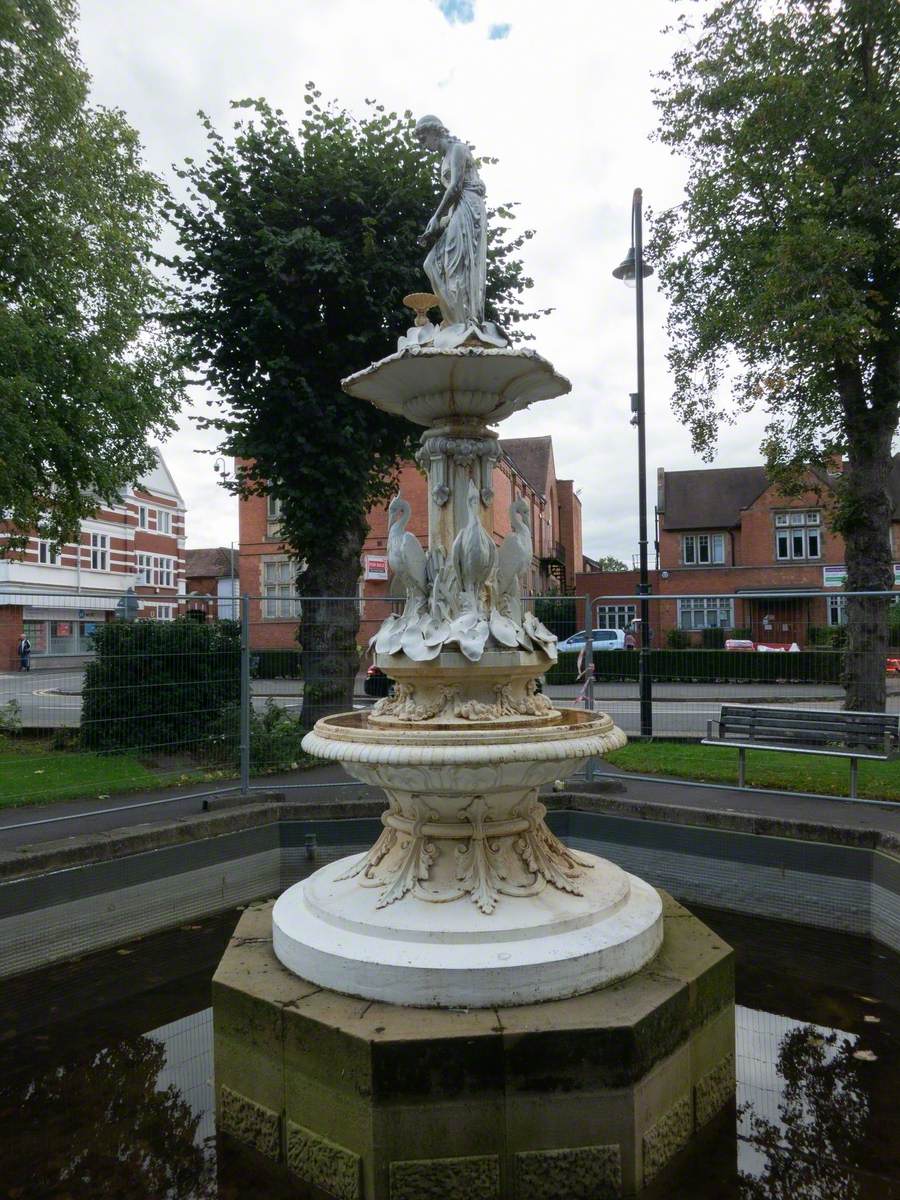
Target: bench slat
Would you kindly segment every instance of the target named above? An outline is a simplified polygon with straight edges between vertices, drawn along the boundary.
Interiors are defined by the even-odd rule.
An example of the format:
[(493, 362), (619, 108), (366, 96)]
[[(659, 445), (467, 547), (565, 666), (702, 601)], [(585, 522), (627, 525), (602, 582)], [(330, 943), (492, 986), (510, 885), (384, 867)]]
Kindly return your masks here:
[(900, 727), (900, 720), (893, 715), (883, 720), (857, 717), (853, 714), (842, 714), (839, 709), (831, 712), (811, 713), (796, 709), (792, 712), (766, 710), (731, 712), (723, 708), (721, 720), (728, 723), (744, 724), (785, 721), (810, 725), (838, 725), (856, 728), (876, 730), (893, 730)]
[[(721, 736), (741, 737), (750, 741), (761, 738), (773, 738), (781, 740), (798, 741), (851, 743), (859, 745), (884, 746), (885, 735), (865, 735), (846, 730), (828, 730), (779, 726), (758, 727), (752, 730), (724, 725), (721, 728)], [(890, 737), (888, 741), (897, 741)]]
[(853, 750), (825, 750), (795, 746), (787, 746), (765, 743), (756, 743), (738, 742), (713, 738), (715, 739), (702, 739), (701, 744), (740, 749), (753, 749), (779, 751), (787, 751), (798, 753), (887, 761), (891, 757), (883, 753), (879, 754), (869, 753)]

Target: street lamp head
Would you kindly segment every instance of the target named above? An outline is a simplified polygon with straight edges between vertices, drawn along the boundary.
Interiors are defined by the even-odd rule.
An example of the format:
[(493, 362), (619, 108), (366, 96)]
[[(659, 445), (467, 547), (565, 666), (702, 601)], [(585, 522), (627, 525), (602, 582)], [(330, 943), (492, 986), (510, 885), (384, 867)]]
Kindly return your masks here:
[[(636, 273), (635, 248), (632, 244), (620, 265), (614, 269), (612, 273), (615, 278), (625, 282), (626, 286), (635, 287)], [(653, 268), (644, 260), (642, 266), (642, 277), (646, 278), (653, 274)]]

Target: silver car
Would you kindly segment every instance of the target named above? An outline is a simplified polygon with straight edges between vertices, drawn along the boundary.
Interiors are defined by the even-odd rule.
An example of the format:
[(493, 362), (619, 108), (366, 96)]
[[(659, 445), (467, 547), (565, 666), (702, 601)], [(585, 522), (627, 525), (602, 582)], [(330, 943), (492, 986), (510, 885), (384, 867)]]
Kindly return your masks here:
[[(594, 651), (624, 649), (626, 648), (626, 635), (624, 630), (614, 629), (593, 629), (592, 634), (592, 646)], [(559, 652), (578, 652), (584, 648), (587, 638), (586, 631), (581, 631), (560, 642), (557, 647)]]

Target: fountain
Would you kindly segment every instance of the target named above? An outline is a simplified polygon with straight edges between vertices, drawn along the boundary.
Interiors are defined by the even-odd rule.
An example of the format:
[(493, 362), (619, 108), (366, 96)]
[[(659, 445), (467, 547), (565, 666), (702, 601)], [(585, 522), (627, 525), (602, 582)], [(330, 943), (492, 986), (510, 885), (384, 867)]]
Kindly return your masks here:
[[(566, 394), (571, 386), (536, 351), (511, 347), (501, 329), (484, 320), (484, 191), (468, 149), (429, 116), (416, 127), (425, 145), (441, 151), (447, 191), (423, 238), (430, 247), (425, 266), (434, 291), (405, 298), (417, 317), (395, 353), (342, 381), (348, 395), (425, 426), (417, 459), (429, 480), (428, 548), (407, 529), (410, 507), (399, 495), (391, 504), (387, 556), (404, 609), (388, 617), (372, 641), (375, 661), (396, 685), (371, 711), (325, 716), (304, 739), (303, 748), (387, 793), (382, 833), (370, 851), (328, 864), (287, 890), (265, 914), (245, 917), (215, 979), (214, 999), (220, 1127), (285, 1162), (301, 1180), (351, 1200), (629, 1195), (640, 1189), (724, 1103), (733, 1079), (733, 980), (730, 950), (678, 904), (608, 860), (569, 849), (550, 831), (538, 790), (626, 741), (606, 714), (555, 707), (536, 683), (556, 659), (556, 640), (522, 600), (533, 547), (527, 505), (515, 499), (509, 508), (510, 533), (495, 546), (492, 477), (500, 452), (495, 425), (519, 409)], [(427, 315), (437, 305), (443, 317), (436, 327)]]

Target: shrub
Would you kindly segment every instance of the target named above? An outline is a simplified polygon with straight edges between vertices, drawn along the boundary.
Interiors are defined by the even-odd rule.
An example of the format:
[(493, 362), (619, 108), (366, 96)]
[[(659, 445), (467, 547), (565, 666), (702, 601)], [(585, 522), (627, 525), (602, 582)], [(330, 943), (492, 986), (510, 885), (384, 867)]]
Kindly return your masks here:
[[(296, 768), (301, 761), (310, 761), (299, 746), (305, 731), (297, 716), (292, 715), (269, 698), (261, 712), (250, 710), (250, 770), (255, 774)], [(240, 767), (240, 705), (232, 704), (224, 711), (216, 728), (211, 755), (216, 761), (236, 769)]]
[(574, 597), (539, 597), (534, 599), (534, 614), (561, 642), (584, 628), (584, 604), (579, 605)]
[(301, 660), (301, 651), (290, 649), (265, 649), (263, 650), (251, 650), (251, 673), (254, 678), (263, 679), (289, 678), (293, 679), (302, 677)]
[(667, 647), (672, 650), (680, 650), (687, 649), (691, 643), (690, 635), (687, 631), (677, 628), (672, 628), (667, 631), (666, 638)]
[(703, 649), (724, 649), (726, 635), (724, 630), (720, 627), (704, 627), (701, 633), (701, 641)]
[(93, 637), (95, 657), (86, 667), (83, 690), (81, 744), (85, 749), (102, 750), (150, 749), (172, 753), (209, 747), (225, 710), (240, 700), (240, 626), (234, 620), (202, 623), (181, 618), (172, 622), (115, 622), (98, 626)]
[[(652, 679), (662, 682), (793, 682), (841, 684), (843, 653), (829, 650), (767, 653), (696, 649), (692, 650), (651, 650), (648, 655)], [(601, 651), (594, 656), (595, 676), (598, 681), (637, 680), (640, 655), (628, 650)], [(559, 654), (559, 660), (545, 675), (546, 684), (573, 684), (577, 678), (577, 655), (573, 653)]]
[(9, 735), (19, 733), (22, 727), (21, 706), (17, 700), (13, 699), (0, 707), (0, 733)]

